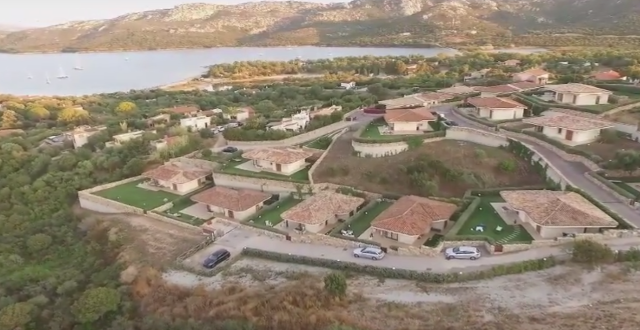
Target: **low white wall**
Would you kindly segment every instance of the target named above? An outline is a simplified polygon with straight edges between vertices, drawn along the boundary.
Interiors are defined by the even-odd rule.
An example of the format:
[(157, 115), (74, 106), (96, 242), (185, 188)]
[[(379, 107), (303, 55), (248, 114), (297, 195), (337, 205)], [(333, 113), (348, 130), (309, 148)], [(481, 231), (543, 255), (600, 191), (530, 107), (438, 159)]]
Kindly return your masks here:
[(216, 185), (237, 188), (242, 188), (274, 193), (291, 192), (296, 192), (296, 183), (284, 181), (271, 180), (238, 176), (219, 173), (213, 173), (213, 178)]
[(476, 129), (463, 127), (453, 127), (446, 130), (446, 138), (449, 139), (466, 141), (484, 145), (492, 147), (496, 147), (505, 146), (509, 143), (506, 136), (492, 133)]
[(98, 196), (93, 194), (95, 192), (104, 190), (123, 184), (135, 181), (142, 179), (141, 175), (131, 178), (98, 186), (81, 191), (78, 192), (78, 198), (81, 207), (93, 211), (105, 213), (130, 213), (143, 214), (144, 210), (143, 209), (127, 205), (122, 203)]
[(371, 157), (375, 158), (389, 156), (397, 154), (402, 152), (408, 150), (408, 146), (406, 142), (399, 142), (389, 143), (375, 144), (359, 143), (361, 142), (352, 141), (352, 147), (357, 153), (358, 157)]

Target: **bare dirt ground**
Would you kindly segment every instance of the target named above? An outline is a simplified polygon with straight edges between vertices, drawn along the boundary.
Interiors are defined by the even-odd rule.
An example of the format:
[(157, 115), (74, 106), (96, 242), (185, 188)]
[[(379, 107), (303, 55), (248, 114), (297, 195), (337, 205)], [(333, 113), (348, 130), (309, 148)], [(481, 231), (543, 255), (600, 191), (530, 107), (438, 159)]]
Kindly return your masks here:
[(170, 265), (179, 255), (204, 240), (200, 230), (190, 230), (186, 228), (173, 225), (140, 215), (132, 214), (105, 214), (82, 209), (76, 205), (73, 212), (83, 216), (83, 223), (87, 225), (100, 220), (108, 221), (107, 225), (112, 226), (123, 236), (127, 247), (123, 253), (123, 257), (130, 262), (149, 265), (160, 268)]
[(613, 159), (615, 155), (618, 150), (631, 150), (640, 151), (640, 144), (634, 141), (625, 139), (620, 139), (613, 143), (605, 143), (595, 142), (575, 147), (577, 149), (583, 150), (599, 156), (606, 161)]
[[(364, 308), (374, 308), (380, 316), (384, 315), (387, 321), (381, 320), (378, 324), (382, 330), (391, 316), (403, 321), (406, 329), (413, 329), (440, 321), (450, 325), (445, 329), (462, 329), (472, 324), (474, 329), (512, 329), (516, 330), (559, 329), (567, 330), (578, 329), (637, 329), (638, 313), (621, 311), (637, 307), (640, 288), (635, 284), (640, 278), (640, 274), (629, 266), (613, 266), (592, 270), (581, 268), (577, 266), (562, 266), (547, 270), (467, 283), (439, 285), (397, 280), (387, 280), (348, 273), (350, 294), (363, 297), (360, 304), (352, 304), (349, 308), (356, 312)], [(321, 268), (280, 263), (256, 259), (242, 259), (214, 278), (206, 278), (183, 272), (173, 271), (164, 274), (164, 280), (185, 287), (203, 286), (211, 290), (218, 290), (230, 283), (250, 289), (257, 288), (284, 286), (293, 281), (314, 280), (322, 284), (322, 277), (331, 270)], [(369, 324), (377, 324), (371, 319)]]
[[(535, 185), (545, 183), (542, 179), (529, 164), (506, 150), (484, 146), (468, 142), (448, 140), (426, 143), (420, 147), (393, 156), (377, 158), (364, 158), (353, 155), (353, 149), (351, 145), (352, 133), (346, 133), (338, 138), (314, 173), (314, 183), (327, 182), (345, 185), (368, 191), (382, 193), (410, 194), (423, 195), (424, 193), (412, 186), (410, 177), (404, 172), (404, 168), (420, 156), (426, 155), (433, 159), (440, 160), (446, 167), (471, 173), (485, 183), (482, 187), (475, 183), (462, 180), (451, 181), (444, 178), (437, 177), (439, 196), (454, 197), (461, 197), (466, 190), (473, 188), (484, 188)], [(513, 172), (506, 172), (499, 169), (498, 164), (504, 160), (511, 160), (517, 165)]]
[(624, 111), (621, 111), (610, 114), (605, 115), (605, 118), (609, 120), (624, 123), (633, 125), (637, 124), (640, 119), (640, 107)]

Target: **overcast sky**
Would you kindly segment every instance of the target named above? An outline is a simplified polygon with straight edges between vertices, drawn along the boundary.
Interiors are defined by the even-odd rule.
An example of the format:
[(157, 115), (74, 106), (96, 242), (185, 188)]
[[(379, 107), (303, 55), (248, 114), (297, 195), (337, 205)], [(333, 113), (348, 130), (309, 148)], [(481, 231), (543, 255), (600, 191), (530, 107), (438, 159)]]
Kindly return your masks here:
[[(177, 0), (113, 0), (96, 2), (83, 0), (57, 0), (53, 1), (37, 0), (20, 0), (16, 1), (3, 1), (6, 3), (0, 5), (0, 25), (11, 25), (25, 27), (34, 27), (47, 26), (77, 20), (104, 19), (116, 17), (126, 13), (172, 7), (179, 4), (188, 3), (205, 3), (236, 4), (250, 1), (245, 0), (193, 1)], [(335, 0), (304, 0), (311, 2), (339, 2)]]

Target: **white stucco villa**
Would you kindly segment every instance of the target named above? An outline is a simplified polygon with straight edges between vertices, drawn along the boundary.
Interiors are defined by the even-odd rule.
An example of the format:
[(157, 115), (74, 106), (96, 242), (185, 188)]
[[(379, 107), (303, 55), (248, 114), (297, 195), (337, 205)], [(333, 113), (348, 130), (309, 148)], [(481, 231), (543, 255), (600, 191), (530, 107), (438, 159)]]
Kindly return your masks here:
[(549, 111), (549, 114), (538, 117), (523, 119), (524, 123), (535, 125), (535, 131), (543, 134), (548, 137), (556, 140), (568, 145), (574, 146), (593, 142), (598, 140), (602, 130), (614, 127), (614, 123), (596, 118), (591, 118), (584, 116), (574, 115), (566, 113), (554, 113), (554, 111)]
[(513, 82), (532, 82), (540, 85), (544, 85), (548, 83), (550, 78), (550, 73), (538, 68), (533, 68), (513, 75)]
[(365, 203), (365, 199), (358, 197), (346, 195), (330, 191), (320, 191), (320, 192), (307, 198), (303, 201), (281, 214), (281, 217), (284, 221), (284, 226), (290, 229), (296, 229), (313, 233), (321, 233), (325, 227), (335, 224), (339, 220), (346, 220), (353, 216), (357, 211), (358, 207)]
[[(105, 145), (107, 147), (113, 147), (120, 146), (125, 143), (132, 140), (140, 138), (142, 138), (145, 133), (145, 131), (138, 130), (138, 131), (129, 132), (116, 135), (113, 136), (111, 141), (106, 142)], [(156, 131), (150, 131), (150, 133), (156, 133)]]
[(392, 134), (405, 134), (433, 130), (429, 123), (437, 120), (435, 116), (430, 112), (428, 108), (417, 108), (415, 109), (404, 109), (388, 110), (384, 115), (384, 119), (389, 127), (389, 132)]
[(423, 107), (428, 106), (437, 105), (447, 100), (453, 99), (456, 96), (450, 94), (438, 92), (429, 92), (425, 93), (419, 93), (405, 96), (405, 97), (380, 101), (378, 103), (386, 106), (386, 109), (397, 109), (415, 107)]
[(192, 201), (206, 205), (207, 210), (212, 213), (224, 216), (232, 219), (245, 220), (260, 210), (263, 206), (265, 201), (271, 198), (272, 195), (264, 192), (245, 189), (235, 189), (218, 186), (214, 187), (198, 193), (191, 197)]
[(172, 161), (146, 172), (141, 175), (151, 180), (147, 184), (179, 194), (184, 194), (195, 190), (204, 185), (206, 176), (211, 175), (213, 171), (195, 167), (176, 161)]
[(447, 222), (458, 207), (454, 204), (448, 203), (411, 195), (402, 197), (380, 214), (372, 221), (371, 226), (374, 233), (388, 239), (395, 240), (401, 243), (410, 245), (414, 244), (417, 240), (430, 232), (432, 228), (442, 230), (446, 227)]
[(553, 101), (560, 103), (576, 105), (588, 105), (607, 104), (608, 102), (609, 96), (613, 94), (611, 91), (588, 85), (576, 83), (568, 83), (570, 84), (552, 85), (548, 85), (544, 88), (553, 93)]
[(541, 190), (519, 190), (517, 191), (503, 191), (499, 194), (513, 210), (517, 212), (519, 221), (530, 224), (542, 238), (551, 239), (563, 236), (563, 234), (596, 233), (605, 228), (614, 228), (619, 225), (615, 220), (576, 192)]
[(244, 153), (242, 157), (253, 161), (253, 166), (263, 171), (266, 171), (284, 175), (290, 175), (303, 169), (307, 165), (305, 160), (313, 155), (313, 153), (302, 149), (292, 148), (257, 148)]
[(198, 116), (183, 118), (180, 119), (180, 126), (184, 128), (191, 129), (189, 130), (196, 131), (201, 130), (207, 128), (211, 125), (211, 118), (203, 115)]
[(523, 118), (526, 106), (508, 98), (492, 97), (474, 97), (466, 100), (466, 103), (473, 107), (473, 113), (478, 117), (496, 121)]

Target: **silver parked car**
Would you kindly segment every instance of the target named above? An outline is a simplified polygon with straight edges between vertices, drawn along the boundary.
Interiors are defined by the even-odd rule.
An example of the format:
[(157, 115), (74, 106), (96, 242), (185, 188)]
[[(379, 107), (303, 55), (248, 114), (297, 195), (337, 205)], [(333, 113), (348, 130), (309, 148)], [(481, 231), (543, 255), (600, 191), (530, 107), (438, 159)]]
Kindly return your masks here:
[(447, 260), (456, 259), (466, 259), (475, 260), (481, 257), (481, 253), (478, 248), (474, 247), (464, 246), (449, 248), (445, 250), (445, 257)]
[(364, 247), (362, 248), (358, 248), (353, 251), (353, 253), (354, 257), (358, 258), (362, 257), (363, 258), (367, 258), (373, 260), (380, 260), (384, 258), (385, 256), (385, 252), (383, 252), (380, 248), (376, 247)]

